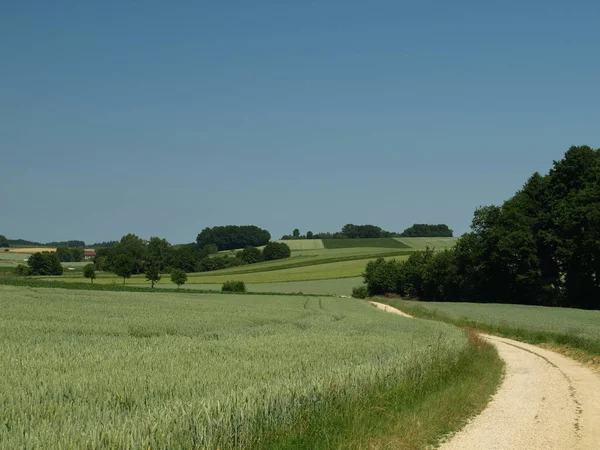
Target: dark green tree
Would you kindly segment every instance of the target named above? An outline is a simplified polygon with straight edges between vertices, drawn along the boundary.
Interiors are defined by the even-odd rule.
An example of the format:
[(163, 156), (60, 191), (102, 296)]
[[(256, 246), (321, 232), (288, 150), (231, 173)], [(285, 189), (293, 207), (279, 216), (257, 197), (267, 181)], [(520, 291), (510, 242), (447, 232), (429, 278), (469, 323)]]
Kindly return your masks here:
[(177, 285), (178, 289), (187, 281), (187, 276), (186, 272), (180, 269), (174, 269), (171, 273), (170, 277), (172, 282)]
[(241, 226), (229, 225), (227, 226), (218, 226), (211, 228), (206, 228), (197, 236), (197, 243), (199, 247), (203, 248), (209, 244), (213, 244), (217, 246), (218, 250), (229, 250), (240, 249), (249, 246), (253, 246), (257, 247), (267, 244), (271, 237), (269, 232), (253, 225), (247, 226)]
[(261, 251), (257, 247), (248, 246), (238, 253), (239, 257), (244, 261), (249, 264), (257, 263), (263, 260), (263, 256)]
[(306, 234), (306, 238), (309, 239), (313, 239), (313, 233), (312, 231), (308, 231)]
[(453, 232), (447, 225), (443, 224), (434, 225), (426, 224), (415, 224), (404, 231), (401, 235), (403, 237), (453, 237)]
[(151, 287), (154, 288), (155, 283), (159, 282), (161, 278), (161, 274), (158, 266), (154, 264), (152, 264), (147, 266), (145, 270), (146, 280), (151, 282)]
[(126, 279), (130, 278), (134, 272), (135, 268), (136, 261), (130, 256), (126, 254), (118, 254), (114, 260), (113, 269), (114, 273), (118, 276), (123, 278), (123, 284), (125, 285)]
[(288, 245), (284, 243), (273, 242), (269, 242), (264, 248), (262, 254), (265, 261), (281, 259), (289, 257), (291, 255), (291, 251)]
[(75, 248), (70, 248), (71, 260), (73, 262), (79, 262), (83, 261), (84, 257), (84, 253), (85, 251), (83, 247), (73, 247)]
[(10, 247), (10, 244), (8, 240), (4, 235), (0, 235), (0, 247), (6, 248)]
[(195, 244), (184, 244), (176, 247), (173, 252), (173, 260), (172, 267), (177, 268), (189, 273), (200, 271), (199, 266), (201, 261), (209, 255), (206, 249), (201, 249)]
[(298, 228), (297, 228), (293, 230), (293, 237), (297, 239), (300, 238), (300, 232)]
[(219, 251), (216, 244), (208, 244), (204, 246), (204, 249), (209, 255), (213, 254), (217, 254)]
[(147, 256), (147, 246), (144, 240), (134, 234), (130, 233), (122, 237), (119, 243), (114, 248), (114, 255), (125, 255), (133, 261), (133, 273), (139, 274), (143, 271)]
[(64, 262), (68, 262), (71, 261), (71, 256), (70, 249), (66, 246), (58, 246), (55, 252), (60, 261)]
[(63, 268), (60, 260), (54, 252), (39, 252), (31, 255), (28, 260), (28, 263), (31, 275), (63, 275)]
[(167, 240), (156, 237), (151, 237), (148, 242), (146, 252), (146, 263), (150, 266), (156, 266), (160, 272), (165, 269), (164, 268), (173, 264), (173, 251), (171, 246)]
[(91, 263), (84, 266), (83, 271), (84, 277), (90, 279), (92, 284), (93, 284), (94, 280), (96, 277), (95, 268), (94, 264)]

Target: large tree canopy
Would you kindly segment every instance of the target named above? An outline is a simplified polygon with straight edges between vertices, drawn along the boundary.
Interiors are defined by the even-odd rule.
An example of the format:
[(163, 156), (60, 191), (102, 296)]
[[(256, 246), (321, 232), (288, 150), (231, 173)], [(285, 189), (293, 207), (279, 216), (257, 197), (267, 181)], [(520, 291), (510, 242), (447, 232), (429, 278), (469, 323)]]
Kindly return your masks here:
[(453, 237), (453, 232), (447, 225), (443, 224), (432, 225), (430, 224), (415, 224), (407, 229), (400, 235), (403, 237)]
[(533, 174), (521, 189), (501, 206), (485, 206), (475, 211), (470, 233), (463, 235), (452, 250), (436, 254), (430, 253), (425, 259), (414, 256), (405, 263), (380, 261), (367, 267), (364, 279), (375, 294), (383, 290), (443, 301), (498, 302), (600, 309), (600, 151), (586, 146), (570, 147), (562, 160), (556, 161), (547, 175)]
[(205, 228), (197, 237), (197, 245), (202, 248), (210, 244), (216, 245), (219, 250), (224, 250), (241, 249), (250, 246), (257, 247), (266, 245), (269, 241), (271, 237), (269, 232), (253, 225), (243, 226), (227, 225), (229, 226), (217, 226), (210, 228)]

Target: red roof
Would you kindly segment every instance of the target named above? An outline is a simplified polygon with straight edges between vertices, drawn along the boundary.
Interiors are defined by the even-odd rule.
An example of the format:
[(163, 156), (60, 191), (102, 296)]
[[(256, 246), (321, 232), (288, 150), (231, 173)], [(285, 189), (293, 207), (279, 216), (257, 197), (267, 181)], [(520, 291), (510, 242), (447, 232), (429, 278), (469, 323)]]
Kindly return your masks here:
[(96, 252), (94, 251), (85, 251), (84, 254), (84, 256), (96, 256)]

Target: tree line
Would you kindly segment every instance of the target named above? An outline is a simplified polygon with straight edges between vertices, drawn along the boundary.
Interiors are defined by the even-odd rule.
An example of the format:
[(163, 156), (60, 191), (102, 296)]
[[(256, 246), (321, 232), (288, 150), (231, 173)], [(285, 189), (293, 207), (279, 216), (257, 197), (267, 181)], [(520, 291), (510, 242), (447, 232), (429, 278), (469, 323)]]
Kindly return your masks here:
[(445, 224), (429, 225), (431, 224), (414, 224), (414, 225), (404, 230), (400, 235), (402, 237), (453, 237), (453, 231)]
[(475, 211), (470, 232), (461, 237), (454, 248), (438, 253), (428, 250), (411, 255), (406, 262), (378, 260), (370, 262), (365, 269), (364, 278), (370, 294), (394, 293), (438, 301), (494, 302), (600, 309), (600, 149), (595, 150), (587, 146), (570, 147), (561, 161), (555, 161), (551, 170), (545, 175), (534, 173), (514, 196), (499, 206), (484, 206)]
[(387, 231), (378, 226), (369, 224), (361, 225), (345, 224), (339, 232), (323, 232), (314, 234), (310, 230), (305, 235), (301, 235), (299, 229), (294, 229), (292, 235), (286, 235), (282, 236), (281, 240), (308, 239), (354, 239), (377, 238), (404, 237), (453, 237), (453, 231), (445, 224), (432, 225), (426, 224), (416, 224), (406, 229), (401, 233)]
[[(0, 234), (0, 248), (19, 247), (57, 247), (80, 248), (86, 248), (86, 243), (81, 240), (55, 241), (44, 243), (22, 239), (8, 239), (4, 236)], [(108, 241), (104, 242), (100, 242), (92, 244), (88, 247), (92, 248), (111, 247), (116, 245), (119, 241)]]
[(8, 239), (4, 236), (0, 236), (0, 247), (21, 247), (25, 246), (38, 247), (56, 247), (60, 246), (75, 247), (85, 247), (85, 242), (80, 240), (59, 241), (55, 241), (46, 243), (42, 243), (23, 239)]
[[(172, 245), (165, 239), (153, 236), (147, 241), (133, 234), (124, 235), (115, 247), (97, 249), (94, 264), (96, 270), (109, 271), (113, 272), (125, 280), (135, 274), (144, 273), (152, 285), (160, 280), (161, 274), (175, 272), (179, 273), (202, 272), (218, 270), (236, 266), (289, 257), (291, 253), (288, 246), (281, 243), (267, 242), (262, 251), (249, 243), (262, 243), (268, 233), (255, 226), (226, 226), (203, 230), (198, 236), (196, 244)], [(217, 255), (219, 251), (230, 249), (234, 245), (239, 245), (244, 248), (234, 254)]]

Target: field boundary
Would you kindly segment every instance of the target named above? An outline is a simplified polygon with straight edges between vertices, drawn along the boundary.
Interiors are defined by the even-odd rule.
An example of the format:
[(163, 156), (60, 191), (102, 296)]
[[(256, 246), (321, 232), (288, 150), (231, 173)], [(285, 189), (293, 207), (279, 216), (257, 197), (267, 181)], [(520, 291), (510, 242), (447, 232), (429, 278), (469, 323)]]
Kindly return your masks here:
[[(195, 272), (187, 275), (197, 277), (219, 275), (229, 275), (227, 274), (238, 275), (274, 271), (304, 267), (341, 262), (375, 259), (379, 257), (407, 256), (412, 255), (413, 251), (399, 250), (398, 251), (384, 252), (380, 253), (351, 255), (345, 256), (314, 260), (284, 263), (276, 266), (265, 267), (255, 267), (247, 269), (233, 270), (229, 269), (225, 269), (203, 272)], [(250, 264), (250, 266), (259, 266), (261, 263)], [(227, 270), (232, 270), (229, 272), (223, 272)]]
[(377, 297), (381, 302), (397, 308), (418, 318), (440, 321), (467, 329), (472, 329), (493, 335), (512, 339), (522, 342), (539, 346), (559, 353), (583, 363), (596, 372), (600, 371), (600, 342), (573, 334), (548, 331), (533, 330), (505, 325), (496, 325), (470, 319), (465, 317), (455, 318), (436, 310), (432, 310), (416, 305), (407, 305), (400, 299), (384, 297)]
[(393, 238), (346, 238), (342, 239), (322, 239), (323, 245), (325, 249), (363, 248), (396, 248), (411, 249), (412, 247), (404, 243)]
[(225, 292), (218, 290), (160, 288), (158, 287), (153, 288), (149, 287), (133, 286), (113, 284), (94, 284), (82, 282), (72, 282), (52, 281), (21, 278), (0, 278), (0, 286), (32, 287), (33, 288), (50, 288), (76, 290), (126, 292), (155, 293), (207, 294), (240, 295), (257, 296), (294, 296), (317, 297), (339, 297), (334, 294), (328, 294), (306, 293), (299, 292), (295, 293), (269, 292)]

